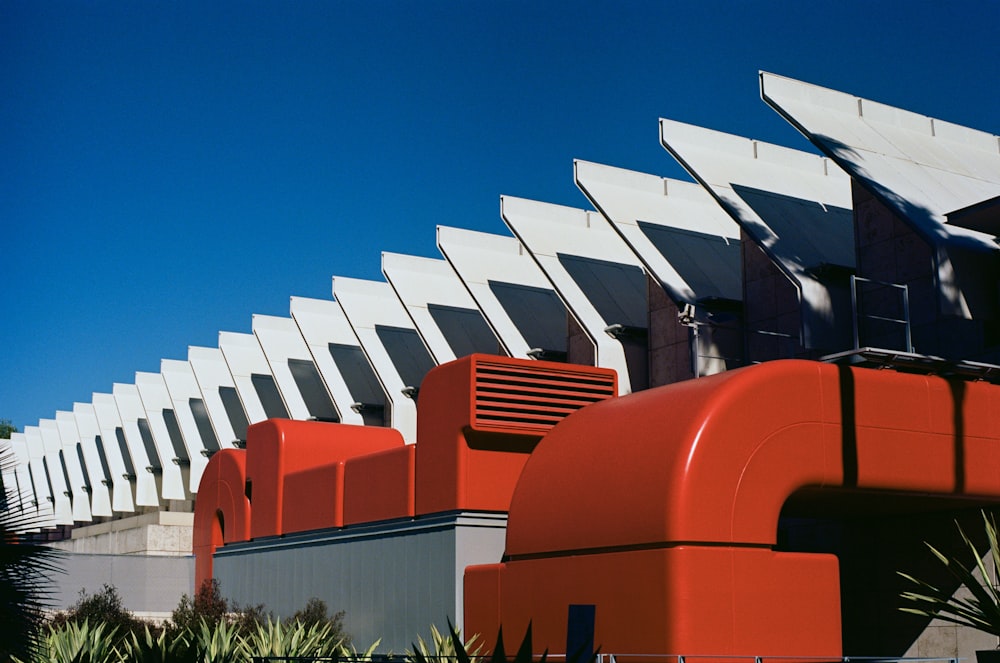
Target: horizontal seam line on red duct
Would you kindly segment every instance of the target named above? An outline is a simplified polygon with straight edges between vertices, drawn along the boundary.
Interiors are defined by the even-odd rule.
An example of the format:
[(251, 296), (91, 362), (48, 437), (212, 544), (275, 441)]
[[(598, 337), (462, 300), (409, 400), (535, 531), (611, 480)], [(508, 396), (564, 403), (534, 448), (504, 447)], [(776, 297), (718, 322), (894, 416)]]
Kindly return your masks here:
[(502, 562), (512, 562), (572, 556), (579, 556), (667, 549), (680, 547), (735, 548), (773, 549), (775, 544), (710, 541), (676, 541), (672, 542), (660, 542), (613, 546), (594, 547), (509, 555), (504, 555)]

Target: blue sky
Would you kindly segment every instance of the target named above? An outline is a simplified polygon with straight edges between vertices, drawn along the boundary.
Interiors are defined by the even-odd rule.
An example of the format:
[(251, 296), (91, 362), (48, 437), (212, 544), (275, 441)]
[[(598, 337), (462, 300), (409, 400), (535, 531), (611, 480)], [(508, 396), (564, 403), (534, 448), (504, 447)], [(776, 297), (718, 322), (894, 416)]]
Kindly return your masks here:
[(767, 70), (1000, 134), (1000, 44), (995, 36), (1000, 6), (993, 2), (623, 2), (332, 2), (0, 2), (0, 11), (0, 305), (6, 314), (0, 326), (0, 416), (23, 428), (144, 371), (158, 371), (161, 358), (185, 359), (188, 345), (216, 345), (218, 331), (250, 331), (252, 313), (287, 315), (290, 295), (331, 298), (331, 275), (379, 279), (381, 250), (437, 257), (433, 230), (438, 223), (506, 234), (498, 213), (501, 193), (584, 207), (586, 203), (571, 181), (574, 157), (688, 180), (659, 144), (657, 119), (662, 116), (806, 150), (809, 144), (759, 100), (756, 71)]

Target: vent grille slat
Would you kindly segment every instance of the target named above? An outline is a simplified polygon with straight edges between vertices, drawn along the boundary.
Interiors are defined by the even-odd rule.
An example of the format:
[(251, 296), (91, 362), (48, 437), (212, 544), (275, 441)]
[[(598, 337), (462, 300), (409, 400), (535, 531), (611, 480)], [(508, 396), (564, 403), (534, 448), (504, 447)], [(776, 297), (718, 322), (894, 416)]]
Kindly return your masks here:
[(473, 427), (479, 430), (534, 435), (542, 434), (573, 412), (586, 405), (615, 396), (616, 383), (613, 372), (581, 366), (577, 370), (517, 363), (502, 363), (490, 361), (480, 361), (475, 364), (475, 397)]

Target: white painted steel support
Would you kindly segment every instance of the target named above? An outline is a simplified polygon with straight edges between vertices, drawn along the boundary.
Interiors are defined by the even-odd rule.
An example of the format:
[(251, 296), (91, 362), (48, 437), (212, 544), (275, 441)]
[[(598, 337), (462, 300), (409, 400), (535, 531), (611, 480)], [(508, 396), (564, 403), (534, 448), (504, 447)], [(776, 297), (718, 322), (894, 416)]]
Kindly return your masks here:
[[(91, 512), (94, 517), (112, 517), (111, 485), (117, 480), (110, 470), (110, 462), (106, 448), (107, 444), (101, 434), (94, 406), (89, 403), (74, 403), (73, 413), (79, 436), (91, 488)], [(101, 452), (98, 447), (98, 437), (106, 460), (102, 463)], [(119, 474), (117, 481), (124, 481)], [(105, 462), (107, 463), (107, 473), (105, 473)]]
[[(73, 525), (73, 516), (71, 495), (61, 455), (62, 446), (55, 420), (41, 419), (36, 430), (44, 451), (44, 460), (54, 505), (54, 517), (56, 525)], [(25, 427), (27, 432), (30, 427)]]
[(838, 295), (815, 274), (828, 266), (853, 269), (855, 263), (850, 178), (831, 161), (816, 155), (661, 118), (661, 140), (664, 147), (715, 197), (718, 202), (798, 288), (802, 305), (802, 343), (809, 348), (835, 348), (841, 341), (840, 336), (847, 325), (836, 318)]
[[(257, 339), (253, 334), (229, 332), (219, 332), (219, 347), (225, 358), (241, 401), (246, 411), (249, 423), (253, 424), (267, 419), (272, 416), (283, 416), (283, 413), (267, 412), (264, 401), (257, 391), (254, 381), (273, 380), (273, 375)], [(287, 406), (281, 399), (280, 406), (287, 412)], [(276, 409), (279, 404), (275, 403), (271, 408)]]
[[(451, 266), (447, 261), (393, 253), (382, 252), (382, 272), (405, 307), (416, 328), (438, 364), (454, 360), (471, 353), (458, 351), (450, 344), (445, 332), (434, 319), (430, 307), (436, 306), (473, 311), (478, 315), (482, 315), (474, 301)], [(494, 338), (492, 347), (478, 348), (479, 352), (496, 353), (500, 343)]]
[(11, 434), (10, 443), (16, 463), (13, 469), (13, 475), (17, 488), (17, 495), (20, 512), (25, 518), (24, 526), (21, 531), (30, 532), (37, 531), (39, 527), (52, 525), (51, 519), (45, 518), (40, 510), (40, 495), (36, 495), (32, 475), (31, 460), (28, 449), (27, 440), (24, 433), (16, 432)]
[(419, 384), (407, 384), (383, 343), (378, 332), (379, 327), (411, 331), (416, 335), (416, 330), (404, 307), (388, 283), (338, 277), (333, 278), (333, 296), (341, 307), (390, 400), (392, 408), (391, 419), (392, 427), (400, 431), (407, 443), (414, 443), (416, 439), (416, 405), (410, 390), (419, 388)]
[(56, 422), (62, 446), (62, 459), (70, 481), (69, 486), (71, 497), (73, 518), (75, 522), (88, 522), (92, 520), (91, 499), (91, 490), (85, 477), (83, 466), (80, 460), (80, 438), (73, 412), (56, 411)]
[[(186, 490), (189, 479), (189, 463), (187, 450), (183, 443), (183, 439), (177, 440), (180, 444), (182, 454), (178, 454), (174, 447), (174, 443), (165, 417), (173, 414), (173, 405), (161, 374), (157, 373), (137, 372), (135, 376), (137, 389), (147, 418), (149, 428), (162, 465), (161, 497), (166, 500), (188, 500), (192, 495)], [(169, 415), (164, 411), (170, 411)]]
[[(593, 259), (643, 269), (642, 264), (604, 217), (596, 212), (506, 196), (501, 197), (501, 215), (508, 226), (527, 248), (579, 321), (595, 346), (596, 365), (618, 371), (619, 394), (631, 393), (632, 388), (624, 349), (621, 342), (604, 332), (608, 327), (625, 321), (604, 319), (594, 303), (595, 293), (586, 292), (567, 270), (560, 257), (565, 256)], [(645, 298), (645, 283), (641, 295)]]
[[(502, 282), (537, 290), (555, 292), (554, 286), (517, 238), (443, 226), (437, 226), (437, 246), (458, 275), (509, 355), (527, 359), (534, 346), (530, 341), (531, 329), (520, 327), (505, 308), (491, 287), (491, 283)], [(565, 311), (558, 311), (559, 315), (565, 316)]]
[[(292, 297), (290, 303), (290, 312), (302, 335), (318, 371), (322, 377), (337, 408), (342, 423), (364, 425), (364, 420), (361, 413), (351, 406), (360, 400), (356, 394), (352, 394), (348, 384), (337, 365), (330, 351), (330, 345), (349, 347), (355, 346), (361, 351), (360, 342), (350, 325), (341, 307), (334, 301)], [(380, 383), (379, 389), (383, 389)]]
[(199, 427), (193, 409), (200, 403), (204, 408), (204, 398), (198, 386), (191, 364), (187, 361), (162, 359), (161, 364), (161, 372), (188, 454), (190, 463), (187, 490), (193, 494), (197, 492), (198, 486), (209, 456), (209, 447), (213, 450), (220, 444), (209, 419), (207, 428), (204, 433), (209, 439), (205, 440)]
[(133, 384), (114, 383), (112, 391), (121, 419), (121, 423), (127, 446), (132, 458), (136, 477), (136, 505), (160, 507), (160, 483), (162, 458), (153, 458), (150, 454), (155, 451), (159, 455), (156, 447), (151, 445), (147, 453), (147, 441), (141, 428), (140, 420), (148, 422), (147, 415), (143, 407), (138, 388)]
[[(136, 509), (136, 497), (137, 475), (129, 447), (125, 444), (121, 418), (113, 394), (93, 393), (92, 403), (112, 475), (112, 508), (115, 513), (134, 513)], [(134, 471), (129, 472), (130, 466)]]
[[(231, 372), (220, 349), (191, 346), (188, 351), (188, 358), (201, 393), (203, 401), (218, 440), (222, 448), (234, 448), (236, 440), (241, 440), (246, 431), (236, 429), (227, 412), (220, 389), (231, 389), (235, 395), (236, 388)], [(246, 419), (246, 414), (242, 404), (237, 397), (231, 405), (238, 406), (237, 416)]]
[[(724, 296), (737, 300), (742, 300), (742, 291), (735, 289), (731, 292), (696, 292), (694, 288), (642, 230), (639, 224), (649, 224), (673, 230), (687, 231), (719, 238), (728, 243), (739, 243), (740, 229), (704, 188), (696, 184), (584, 161), (578, 160), (574, 162), (576, 184), (595, 207), (608, 219), (637, 255), (649, 271), (660, 282), (675, 301), (694, 304), (699, 298), (709, 296)], [(736, 271), (726, 282), (735, 281), (737, 289), (741, 281), (739, 260), (733, 265), (705, 264), (700, 266), (705, 272)]]
[[(261, 348), (292, 419), (307, 420), (314, 416), (310, 411), (304, 395), (296, 381), (290, 365), (290, 361), (308, 362), (316, 366), (296, 322), (290, 318), (254, 314), (252, 328)], [(322, 384), (323, 393), (317, 395), (322, 398), (331, 399), (326, 387)]]

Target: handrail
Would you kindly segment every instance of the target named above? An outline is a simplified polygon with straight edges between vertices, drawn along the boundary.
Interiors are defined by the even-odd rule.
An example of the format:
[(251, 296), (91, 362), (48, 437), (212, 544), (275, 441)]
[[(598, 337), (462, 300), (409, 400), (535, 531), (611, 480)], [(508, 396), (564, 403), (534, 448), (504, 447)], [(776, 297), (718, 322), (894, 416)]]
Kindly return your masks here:
[[(857, 349), (861, 347), (859, 320), (861, 318), (903, 325), (905, 339), (905, 352), (913, 352), (911, 333), (908, 292), (908, 285), (893, 283), (851, 275), (851, 296), (853, 323), (853, 334), (854, 348)], [(868, 314), (861, 314), (859, 307), (859, 283), (867, 283), (888, 288), (896, 289), (901, 291), (902, 305), (902, 318), (892, 318), (884, 315)]]

